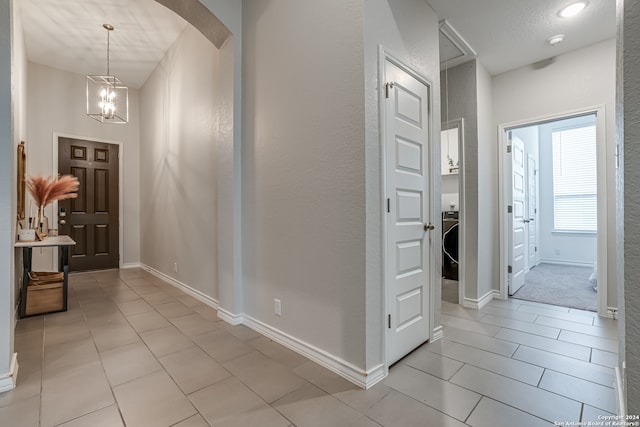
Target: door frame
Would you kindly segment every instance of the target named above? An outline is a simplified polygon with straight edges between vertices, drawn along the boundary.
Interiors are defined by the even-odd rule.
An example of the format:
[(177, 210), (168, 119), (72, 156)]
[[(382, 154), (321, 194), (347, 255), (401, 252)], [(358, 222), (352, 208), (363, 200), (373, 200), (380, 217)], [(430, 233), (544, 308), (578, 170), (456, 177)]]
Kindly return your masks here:
[[(384, 368), (384, 376), (388, 375), (389, 367), (389, 358), (387, 318), (389, 295), (389, 286), (387, 280), (387, 262), (391, 254), (387, 253), (388, 231), (386, 216), (386, 205), (387, 165), (385, 139), (387, 129), (386, 124), (385, 91), (386, 78), (385, 65), (387, 60), (427, 86), (429, 97), (427, 105), (429, 109), (428, 118), (429, 133), (428, 156), (427, 163), (430, 167), (430, 182), (428, 187), (430, 208), (428, 213), (429, 221), (437, 227), (429, 234), (429, 254), (427, 262), (429, 266), (429, 343), (443, 337), (442, 325), (436, 323), (435, 311), (440, 299), (440, 287), (434, 285), (441, 276), (441, 272), (436, 272), (436, 267), (441, 266), (436, 248), (441, 248), (442, 240), (441, 236), (442, 232), (440, 216), (435, 214), (440, 210), (440, 201), (435, 197), (436, 191), (436, 179), (440, 175), (439, 142), (435, 144), (434, 135), (439, 135), (440, 122), (433, 120), (433, 83), (420, 73), (404, 63), (382, 46), (379, 46), (378, 65), (378, 96), (379, 136), (381, 169), (380, 210), (381, 215), (382, 269), (382, 308), (381, 319)], [(434, 130), (434, 124), (439, 128)]]
[(593, 107), (548, 115), (532, 119), (498, 125), (499, 163), (499, 228), (501, 236), (500, 241), (500, 299), (509, 299), (507, 286), (508, 274), (507, 269), (509, 261), (509, 239), (508, 232), (509, 223), (506, 207), (508, 203), (507, 181), (510, 164), (506, 160), (506, 148), (508, 143), (506, 132), (515, 128), (530, 126), (591, 114), (596, 114), (597, 174), (597, 228), (597, 281), (598, 315), (605, 317), (610, 317), (607, 311), (607, 292), (608, 286), (607, 279), (608, 275), (607, 250), (608, 235), (607, 224), (608, 220), (607, 209), (607, 193), (606, 184), (607, 170), (605, 105), (597, 105)]
[(464, 117), (447, 121), (443, 121), (441, 127), (441, 131), (458, 127), (458, 160), (459, 164), (458, 181), (459, 198), (458, 203), (459, 214), (458, 221), (458, 283), (458, 304), (463, 306), (464, 300), (466, 279), (465, 268), (466, 229), (465, 222), (466, 217), (465, 196), (464, 162), (465, 158), (464, 153), (464, 130), (465, 132)]
[[(52, 135), (52, 169), (54, 177), (58, 175), (58, 154), (59, 148), (58, 139), (62, 137), (101, 143), (118, 145), (118, 169), (119, 174), (118, 178), (119, 186), (118, 192), (119, 204), (118, 214), (119, 256), (119, 269), (124, 267), (123, 257), (124, 241), (123, 222), (124, 208), (123, 195), (124, 191), (123, 182), (123, 160), (124, 154), (122, 149), (123, 145), (122, 141), (108, 140), (101, 138), (88, 137), (59, 132), (54, 131)], [(52, 224), (58, 224), (58, 201), (52, 203), (53, 210), (52, 217)], [(58, 258), (57, 253), (54, 257), (54, 263), (53, 268), (58, 269)]]

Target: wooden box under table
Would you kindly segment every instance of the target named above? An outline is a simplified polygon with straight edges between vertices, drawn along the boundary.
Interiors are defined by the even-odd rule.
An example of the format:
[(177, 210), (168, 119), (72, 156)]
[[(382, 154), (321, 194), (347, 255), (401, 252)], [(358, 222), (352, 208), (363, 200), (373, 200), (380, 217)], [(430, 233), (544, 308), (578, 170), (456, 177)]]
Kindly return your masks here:
[[(67, 235), (53, 237), (48, 237), (41, 241), (32, 242), (18, 241), (13, 246), (22, 250), (23, 270), (23, 277), (20, 290), (19, 318), (67, 310), (68, 279), (69, 265), (69, 248), (77, 243)], [(59, 258), (59, 273), (40, 273), (39, 281), (32, 284), (42, 287), (33, 287), (29, 285), (33, 278), (38, 278), (38, 273), (34, 276), (32, 270), (32, 262), (33, 248), (42, 248), (44, 247), (57, 247)], [(62, 305), (60, 305), (60, 295), (62, 295)], [(28, 300), (30, 308), (26, 309)], [(49, 279), (47, 285), (44, 279)]]
[(61, 272), (29, 272), (29, 280), (27, 288), (26, 303), (26, 316), (61, 311), (64, 309), (64, 274)]

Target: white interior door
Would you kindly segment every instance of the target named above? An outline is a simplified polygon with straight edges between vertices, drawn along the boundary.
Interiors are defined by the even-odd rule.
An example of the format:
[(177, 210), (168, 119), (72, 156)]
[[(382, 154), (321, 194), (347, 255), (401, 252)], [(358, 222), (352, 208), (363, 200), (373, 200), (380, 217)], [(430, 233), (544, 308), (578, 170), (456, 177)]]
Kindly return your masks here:
[(526, 217), (527, 225), (527, 237), (528, 249), (527, 253), (528, 257), (528, 269), (533, 268), (537, 262), (537, 194), (536, 171), (536, 161), (533, 155), (529, 153), (527, 156), (527, 190), (526, 194), (527, 204), (527, 213)]
[(429, 339), (430, 252), (429, 241), (431, 230), (428, 223), (431, 196), (429, 190), (429, 89), (427, 85), (387, 60), (385, 66), (385, 127), (386, 186), (387, 208), (386, 287), (388, 316), (387, 321), (387, 364), (392, 364)]
[(512, 202), (511, 200), (512, 211), (511, 244), (512, 244), (510, 261), (511, 279), (509, 282), (509, 294), (513, 295), (520, 287), (524, 285), (525, 267), (525, 254), (526, 250), (525, 241), (525, 214), (526, 210), (525, 199), (525, 162), (524, 143), (518, 138), (512, 138), (510, 130), (509, 137), (512, 153)]

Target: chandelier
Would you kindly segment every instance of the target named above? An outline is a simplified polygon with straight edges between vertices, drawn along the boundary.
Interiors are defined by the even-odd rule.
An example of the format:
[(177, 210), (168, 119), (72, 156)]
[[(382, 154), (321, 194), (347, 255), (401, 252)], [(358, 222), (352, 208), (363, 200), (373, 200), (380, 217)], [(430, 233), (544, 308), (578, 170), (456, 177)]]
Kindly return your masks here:
[(108, 123), (123, 124), (128, 122), (128, 87), (123, 84), (116, 76), (110, 74), (110, 32), (114, 30), (113, 26), (109, 24), (103, 24), (103, 28), (107, 31), (107, 70), (106, 75), (86, 75), (86, 84), (87, 115), (92, 118), (103, 123)]

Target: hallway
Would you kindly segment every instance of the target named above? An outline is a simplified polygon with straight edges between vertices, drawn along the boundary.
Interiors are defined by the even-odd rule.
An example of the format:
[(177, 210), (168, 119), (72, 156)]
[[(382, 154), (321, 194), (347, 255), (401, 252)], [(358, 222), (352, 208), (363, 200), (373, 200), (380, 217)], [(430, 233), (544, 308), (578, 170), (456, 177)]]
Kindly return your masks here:
[(550, 426), (550, 421), (598, 421), (598, 416), (615, 412), (613, 365), (617, 362), (616, 321), (597, 318), (594, 313), (522, 301), (493, 301), (479, 312), (442, 301), (442, 321), (445, 326), (445, 339), (419, 348), (392, 368), (389, 377), (366, 392), (290, 350), (242, 326), (231, 326), (219, 320), (214, 310), (141, 269), (130, 269), (71, 275), (68, 312), (19, 320), (15, 337), (20, 366), (17, 389), (0, 395), (0, 421), (9, 426), (154, 426), (344, 426)]

